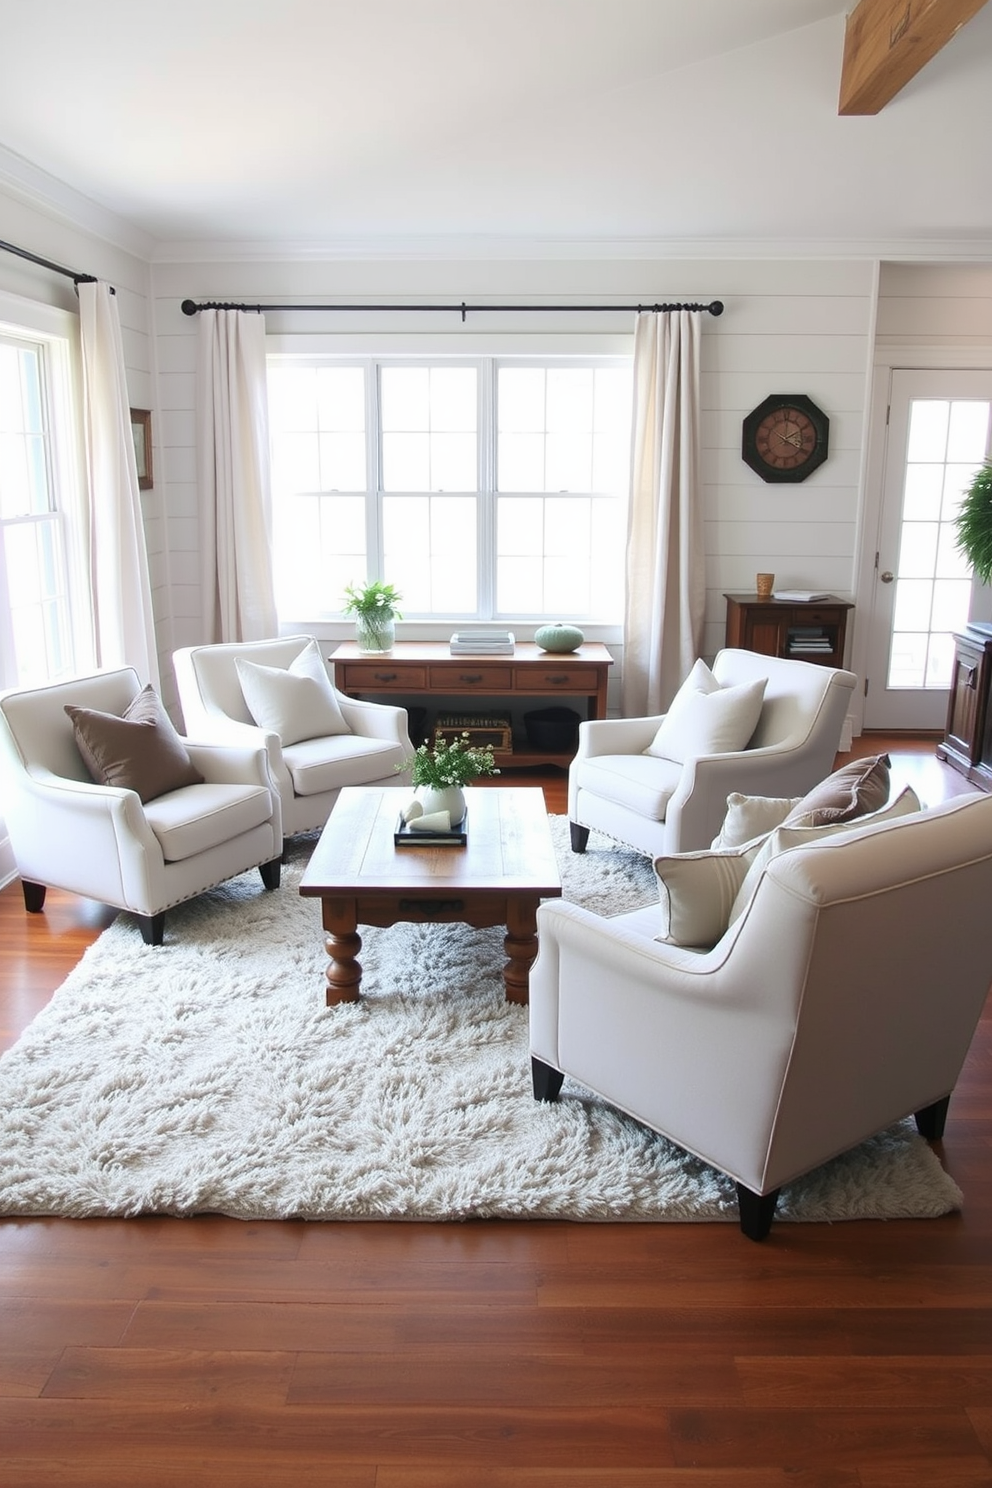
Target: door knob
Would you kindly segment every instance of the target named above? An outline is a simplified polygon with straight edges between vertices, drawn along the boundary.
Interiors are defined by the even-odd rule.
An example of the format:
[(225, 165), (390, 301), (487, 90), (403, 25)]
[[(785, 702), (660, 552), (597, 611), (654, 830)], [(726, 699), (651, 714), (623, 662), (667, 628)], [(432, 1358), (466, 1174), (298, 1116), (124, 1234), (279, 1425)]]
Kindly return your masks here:
[(880, 578), (882, 582), (887, 584), (893, 582), (894, 574), (890, 571), (886, 570), (881, 573)]

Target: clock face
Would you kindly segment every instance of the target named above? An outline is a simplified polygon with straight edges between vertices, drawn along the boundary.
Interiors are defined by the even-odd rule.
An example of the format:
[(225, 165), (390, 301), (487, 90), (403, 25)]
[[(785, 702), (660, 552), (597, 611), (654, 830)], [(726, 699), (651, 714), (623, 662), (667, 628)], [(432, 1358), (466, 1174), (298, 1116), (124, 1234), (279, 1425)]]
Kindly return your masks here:
[(805, 395), (771, 395), (743, 421), (742, 456), (748, 465), (768, 482), (800, 482), (826, 460), (829, 420)]

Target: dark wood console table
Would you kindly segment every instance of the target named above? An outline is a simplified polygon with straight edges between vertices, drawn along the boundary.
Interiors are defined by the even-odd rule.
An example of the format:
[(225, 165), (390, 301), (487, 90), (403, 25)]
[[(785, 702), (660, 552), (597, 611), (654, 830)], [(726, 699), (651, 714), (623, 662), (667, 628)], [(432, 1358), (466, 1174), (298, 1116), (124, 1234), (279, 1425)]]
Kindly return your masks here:
[[(597, 719), (606, 717), (608, 675), (613, 659), (605, 645), (597, 642), (584, 642), (575, 652), (563, 654), (548, 653), (534, 643), (516, 643), (512, 656), (452, 655), (447, 642), (397, 642), (390, 652), (374, 657), (360, 651), (355, 641), (340, 643), (329, 658), (334, 667), (335, 685), (345, 694), (356, 696), (408, 694), (423, 698), (451, 696), (484, 699), (512, 699), (539, 707), (542, 700), (559, 699), (566, 703), (584, 698), (587, 718)], [(498, 766), (569, 765), (572, 751), (540, 751), (514, 744), (513, 751), (494, 751)]]

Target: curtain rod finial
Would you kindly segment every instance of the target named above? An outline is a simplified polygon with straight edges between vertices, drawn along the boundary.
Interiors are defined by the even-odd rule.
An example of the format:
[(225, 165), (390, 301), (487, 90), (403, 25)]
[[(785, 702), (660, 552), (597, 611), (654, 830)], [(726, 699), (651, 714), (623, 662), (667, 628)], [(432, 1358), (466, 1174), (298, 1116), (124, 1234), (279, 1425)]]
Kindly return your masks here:
[(181, 302), (181, 310), (184, 315), (191, 317), (197, 313), (198, 307), (196, 303), (190, 299), (186, 299)]
[(724, 303), (719, 300), (714, 300), (708, 307), (710, 312), (714, 317), (722, 315), (724, 311)]

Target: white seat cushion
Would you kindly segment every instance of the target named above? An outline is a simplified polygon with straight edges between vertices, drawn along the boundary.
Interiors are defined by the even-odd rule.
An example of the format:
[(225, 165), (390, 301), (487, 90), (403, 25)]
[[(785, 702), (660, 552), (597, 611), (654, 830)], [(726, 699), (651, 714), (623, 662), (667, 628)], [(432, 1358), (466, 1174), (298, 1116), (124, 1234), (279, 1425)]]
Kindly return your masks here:
[(310, 796), (343, 786), (361, 785), (388, 778), (405, 759), (404, 749), (394, 742), (349, 734), (300, 741), (283, 750), (283, 759), (291, 777), (294, 793), (299, 796)]
[(222, 844), (270, 820), (272, 816), (272, 796), (265, 787), (234, 784), (205, 783), (185, 787), (160, 796), (144, 806), (145, 816), (161, 847), (166, 861), (181, 861)]
[(595, 756), (572, 764), (579, 790), (587, 790), (594, 795), (630, 809), (643, 817), (659, 822), (664, 820), (668, 803), (681, 781), (682, 766), (669, 759), (640, 754)]

